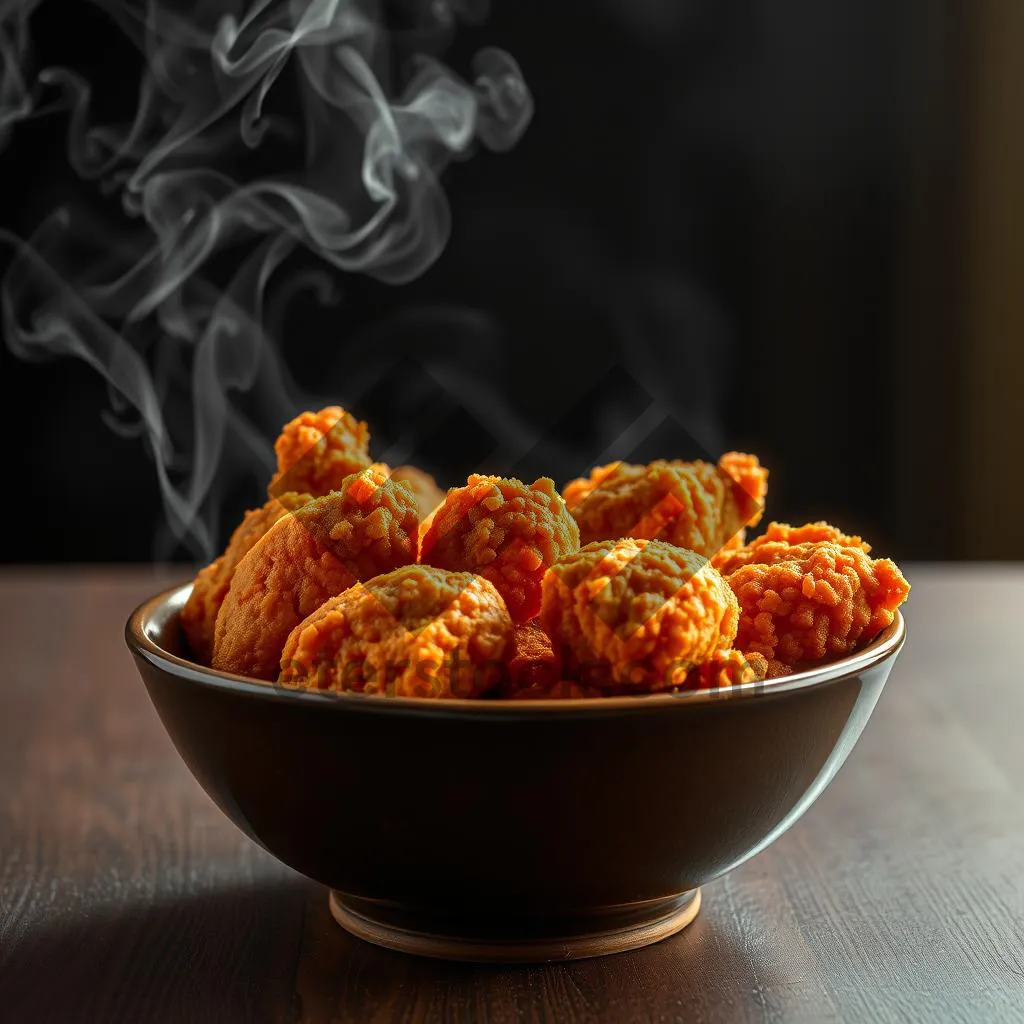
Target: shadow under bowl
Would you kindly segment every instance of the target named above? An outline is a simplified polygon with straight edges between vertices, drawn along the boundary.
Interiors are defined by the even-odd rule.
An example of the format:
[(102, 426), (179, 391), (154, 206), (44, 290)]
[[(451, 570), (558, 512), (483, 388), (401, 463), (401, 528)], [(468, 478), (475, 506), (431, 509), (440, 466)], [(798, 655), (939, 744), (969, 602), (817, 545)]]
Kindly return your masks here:
[(687, 924), (698, 911), (700, 886), (751, 858), (789, 828), (817, 798), (847, 757), (867, 722), (905, 637), (902, 616), (862, 651), (814, 670), (725, 690), (564, 701), (430, 700), (297, 691), (209, 669), (190, 661), (178, 621), (190, 584), (158, 594), (135, 610), (126, 627), (126, 639), (153, 703), (176, 748), (207, 793), (239, 828), (287, 865), (332, 889), (331, 911), (340, 923), (364, 939), (409, 952), (460, 959), (530, 962), (612, 953), (658, 941)]

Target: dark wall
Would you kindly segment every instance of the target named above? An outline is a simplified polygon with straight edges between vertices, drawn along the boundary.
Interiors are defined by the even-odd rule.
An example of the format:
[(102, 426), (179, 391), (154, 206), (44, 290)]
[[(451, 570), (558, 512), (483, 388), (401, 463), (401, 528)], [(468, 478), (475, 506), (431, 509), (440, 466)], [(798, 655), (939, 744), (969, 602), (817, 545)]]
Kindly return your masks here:
[[(769, 513), (792, 522), (823, 517), (870, 536), (880, 550), (905, 558), (959, 555), (940, 528), (921, 535), (911, 525), (913, 497), (895, 485), (904, 453), (893, 441), (905, 428), (905, 354), (919, 345), (906, 296), (920, 250), (945, 269), (952, 236), (914, 213), (922, 146), (936, 145), (930, 164), (952, 158), (942, 133), (957, 131), (961, 45), (947, 33), (919, 31), (925, 11), (912, 0), (689, 3), (611, 0), (586, 6), (496, 2), (484, 27), (463, 29), (448, 59), (458, 69), (478, 46), (494, 42), (517, 56), (536, 100), (535, 120), (516, 149), (503, 155), (482, 153), (449, 169), (445, 180), (453, 211), (453, 238), (439, 262), (419, 280), (398, 288), (356, 278), (343, 280), (341, 305), (328, 310), (300, 297), (284, 319), (283, 348), (299, 387), (340, 400), (371, 420), (382, 450), (414, 421), (415, 457), (451, 482), (477, 464), (527, 474), (546, 469), (562, 483), (605, 453), (642, 458), (738, 448), (756, 451), (772, 471)], [(107, 391), (92, 371), (74, 360), (27, 366), (3, 350), (0, 406), (11, 476), (33, 507), (0, 542), (3, 560), (134, 560), (150, 558), (161, 499), (144, 446), (107, 429)], [(0, 160), (2, 224), (23, 236), (56, 201), (88, 197), (63, 166), (62, 118), (44, 118), (20, 125)], [(135, 55), (96, 14), (70, 8), (60, 24), (36, 22), (40, 63), (74, 62), (108, 97), (138, 72)], [(260, 497), (260, 481), (227, 495), (223, 527)], [(956, 215), (956, 177), (940, 167), (935, 207)], [(944, 366), (959, 339), (951, 332), (930, 342), (931, 358)], [(916, 74), (922, 64), (931, 69), (924, 89)], [(932, 301), (955, 304), (952, 290)]]

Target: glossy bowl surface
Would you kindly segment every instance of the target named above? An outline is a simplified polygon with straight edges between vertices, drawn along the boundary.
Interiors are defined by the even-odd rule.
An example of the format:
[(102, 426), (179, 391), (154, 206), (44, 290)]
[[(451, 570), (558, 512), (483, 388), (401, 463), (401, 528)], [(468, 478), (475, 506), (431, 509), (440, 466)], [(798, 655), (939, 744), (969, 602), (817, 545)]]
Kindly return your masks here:
[(174, 744), (204, 789), (236, 825), (280, 860), (333, 890), (332, 909), (341, 923), (372, 941), (430, 955), (503, 960), (550, 959), (615, 951), (662, 938), (693, 917), (697, 887), (748, 860), (792, 825), (820, 794), (847, 757), (870, 716), (906, 634), (901, 616), (865, 650), (813, 671), (721, 691), (564, 701), (428, 700), (295, 691), (211, 670), (189, 661), (177, 617), (191, 587), (187, 585), (159, 594), (136, 609), (125, 628), (128, 643), (153, 703)]

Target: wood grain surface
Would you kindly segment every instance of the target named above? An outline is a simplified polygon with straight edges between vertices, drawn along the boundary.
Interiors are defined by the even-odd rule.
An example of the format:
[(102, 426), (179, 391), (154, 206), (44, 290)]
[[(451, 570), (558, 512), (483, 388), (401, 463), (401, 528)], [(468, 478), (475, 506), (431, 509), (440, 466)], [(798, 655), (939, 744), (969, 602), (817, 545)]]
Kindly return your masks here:
[(704, 906), (695, 924), (659, 945), (614, 957), (547, 967), (487, 967), (422, 960), (370, 947), (345, 934), (331, 919), (324, 890), (280, 865), (236, 831), (195, 784), (162, 730), (122, 641), (123, 621), (136, 602), (174, 578), (151, 571), (9, 571), (0, 577), (0, 1018), (6, 1024), (83, 1021), (429, 1022), (583, 1021), (1021, 1021), (1024, 1017), (1024, 671), (1020, 646), (1024, 569), (920, 567), (913, 569), (908, 642), (864, 737), (837, 779), (800, 823), (751, 863), (704, 889)]

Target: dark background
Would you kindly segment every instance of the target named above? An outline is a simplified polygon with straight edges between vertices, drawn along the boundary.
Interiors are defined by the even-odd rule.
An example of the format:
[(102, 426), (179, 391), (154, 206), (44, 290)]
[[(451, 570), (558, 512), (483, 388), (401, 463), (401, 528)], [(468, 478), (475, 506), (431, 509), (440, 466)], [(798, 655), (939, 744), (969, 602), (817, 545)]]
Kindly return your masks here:
[[(497, 44), (517, 57), (537, 103), (534, 122), (510, 154), (480, 153), (445, 174), (455, 224), (447, 252), (421, 279), (398, 288), (350, 276), (334, 310), (297, 299), (284, 322), (283, 350), (300, 388), (349, 406), (370, 420), (381, 451), (434, 401), (422, 367), (440, 364), (458, 371), (460, 388), (444, 390), (445, 416), (425, 418), (417, 458), (450, 484), (475, 465), (567, 478), (583, 472), (620, 437), (616, 455), (675, 456), (737, 448), (756, 451), (772, 471), (769, 515), (795, 522), (824, 517), (869, 537), (880, 552), (902, 558), (1015, 557), (1024, 551), (1003, 526), (1021, 509), (1020, 486), (1008, 465), (1014, 427), (986, 410), (984, 366), (1008, 374), (998, 302), (1015, 292), (1012, 263), (989, 258), (1013, 203), (994, 209), (989, 199), (1011, 154), (990, 143), (1006, 134), (987, 97), (1006, 95), (1006, 82), (983, 78), (984, 48), (1003, 36), (992, 6), (901, 0), (679, 2), (610, 0), (584, 5), (497, 2), (484, 26), (463, 28), (446, 60), (463, 73), (480, 45)], [(152, 557), (161, 502), (145, 447), (107, 429), (107, 389), (90, 368), (70, 360), (30, 366), (3, 348), (0, 360), (7, 470), (20, 500), (16, 527), (0, 534), (3, 561), (145, 560)], [(0, 161), (0, 224), (24, 236), (55, 203), (87, 192), (66, 168), (60, 117), (20, 124)], [(58, 18), (34, 20), (38, 64), (70, 63), (96, 83), (98, 95), (134, 99), (139, 57), (89, 5), (66, 5)], [(260, 503), (262, 480), (226, 494), (221, 536), (244, 507)], [(1007, 278), (1001, 292), (972, 286), (993, 262)], [(372, 388), (352, 384), (378, 363), (385, 376)], [(622, 430), (646, 414), (635, 435)]]

